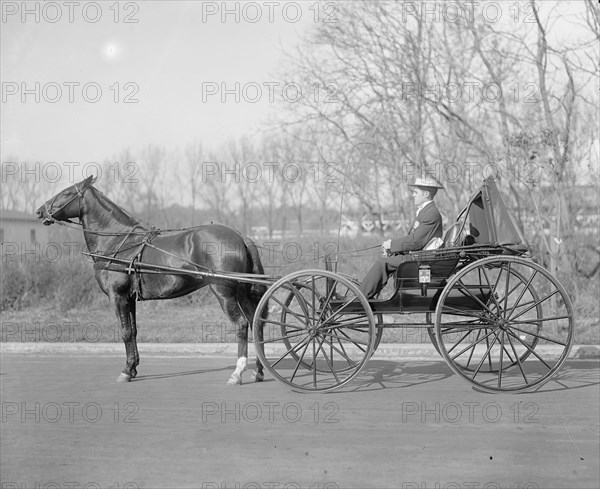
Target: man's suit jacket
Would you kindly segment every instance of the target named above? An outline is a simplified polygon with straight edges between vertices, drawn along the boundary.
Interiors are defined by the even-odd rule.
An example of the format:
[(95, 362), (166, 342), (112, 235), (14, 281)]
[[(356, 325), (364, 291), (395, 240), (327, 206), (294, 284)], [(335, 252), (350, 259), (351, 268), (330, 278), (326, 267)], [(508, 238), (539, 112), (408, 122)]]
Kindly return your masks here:
[(407, 236), (391, 240), (390, 253), (394, 254), (420, 250), (434, 237), (442, 237), (442, 218), (433, 200), (423, 208), (416, 218)]

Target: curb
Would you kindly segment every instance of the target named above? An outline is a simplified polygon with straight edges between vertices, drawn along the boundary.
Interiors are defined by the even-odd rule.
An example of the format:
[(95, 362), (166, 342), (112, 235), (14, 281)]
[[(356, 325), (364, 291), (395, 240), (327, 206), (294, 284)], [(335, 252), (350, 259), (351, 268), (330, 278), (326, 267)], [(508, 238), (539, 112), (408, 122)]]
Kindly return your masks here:
[[(122, 343), (41, 343), (5, 342), (0, 344), (0, 354), (8, 353), (57, 354), (61, 353), (72, 354), (84, 354), (115, 355), (122, 356), (126, 354)], [(178, 356), (228, 358), (235, 358), (237, 354), (237, 343), (205, 343), (201, 344), (187, 343), (141, 343), (137, 345), (141, 355), (154, 354), (166, 356)], [(380, 345), (372, 358), (381, 359), (442, 360), (432, 344), (385, 344)], [(582, 360), (584, 359), (600, 359), (600, 345), (574, 345), (571, 350), (569, 358)], [(545, 345), (537, 347), (548, 352), (560, 352), (560, 348)], [(254, 356), (253, 344), (249, 343), (250, 347), (249, 356)]]

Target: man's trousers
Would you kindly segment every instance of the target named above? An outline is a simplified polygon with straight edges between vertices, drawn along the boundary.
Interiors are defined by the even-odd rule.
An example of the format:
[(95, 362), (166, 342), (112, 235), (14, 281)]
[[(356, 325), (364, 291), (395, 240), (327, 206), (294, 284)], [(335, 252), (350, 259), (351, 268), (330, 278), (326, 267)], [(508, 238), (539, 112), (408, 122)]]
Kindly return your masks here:
[(405, 255), (396, 255), (388, 257), (381, 257), (375, 262), (362, 281), (360, 287), (365, 296), (369, 299), (376, 295), (386, 284), (390, 275), (396, 271), (402, 263), (409, 261)]

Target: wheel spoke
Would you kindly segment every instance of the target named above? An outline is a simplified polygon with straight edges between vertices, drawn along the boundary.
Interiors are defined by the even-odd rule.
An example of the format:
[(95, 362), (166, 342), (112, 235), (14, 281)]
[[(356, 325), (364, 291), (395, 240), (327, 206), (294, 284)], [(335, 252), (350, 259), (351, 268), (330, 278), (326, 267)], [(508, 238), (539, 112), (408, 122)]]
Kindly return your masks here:
[[(345, 335), (347, 339), (341, 338), (335, 334), (333, 334), (329, 331), (322, 331), (321, 333), (322, 335), (340, 340), (348, 341), (354, 344), (358, 347), (358, 345), (363, 345), (368, 346), (369, 342), (367, 341), (362, 341), (352, 338), (348, 337), (342, 330), (339, 330), (339, 332)], [(362, 350), (365, 351), (367, 350)]]
[[(333, 322), (330, 318), (323, 323), (322, 324), (330, 329), (348, 328), (350, 326), (356, 324), (360, 324), (364, 325), (364, 327), (368, 328), (368, 325), (365, 325), (365, 317), (358, 317), (358, 318), (343, 320), (335, 321), (334, 325), (329, 326), (330, 323)], [(355, 327), (350, 329), (356, 329)]]
[(323, 337), (322, 340), (319, 345), (319, 349), (317, 351), (317, 356), (320, 350), (321, 351), (322, 351), (325, 359), (329, 367), (331, 372), (335, 378), (336, 382), (339, 382), (339, 378), (335, 370), (331, 361), (330, 361), (324, 348), (322, 348), (325, 341), (325, 337)]
[(547, 368), (551, 370), (553, 368), (545, 362), (535, 351), (534, 349), (533, 349), (516, 335), (513, 334), (515, 333), (509, 332), (509, 333), (526, 348), (544, 364)]
[(337, 284), (337, 281), (330, 289), (330, 290), (327, 296), (321, 305), (321, 311), (317, 320), (318, 323), (321, 324), (324, 315), (327, 310), (332, 298), (336, 288)]
[(349, 366), (355, 367), (358, 366), (358, 362), (357, 362), (351, 358), (350, 357), (341, 343), (339, 338), (337, 336), (336, 338), (340, 344), (340, 346), (342, 350), (338, 349), (333, 343), (331, 343), (331, 347), (341, 356), (345, 359)]
[(567, 344), (566, 342), (562, 342), (539, 334), (538, 333), (525, 330), (512, 326), (511, 325), (511, 329), (513, 329), (522, 333), (533, 336), (539, 339), (553, 343), (563, 346), (566, 346)]
[[(500, 306), (495, 295), (496, 286), (492, 287), (491, 283), (488, 276), (485, 268), (482, 268), (483, 274), (490, 289), (490, 296), (492, 299), (498, 311), (500, 312)], [(492, 312), (491, 309), (488, 308), (489, 311)], [(502, 275), (500, 271), (499, 276)]]
[(287, 328), (292, 329), (296, 331), (302, 331), (306, 330), (306, 327), (302, 327), (294, 325), (289, 323), (267, 318), (262, 320), (264, 324), (271, 324), (279, 326), (283, 326)]
[(459, 316), (474, 317), (479, 319), (483, 319), (485, 317), (481, 311), (470, 311), (458, 308), (445, 304), (443, 313)]
[[(489, 362), (490, 360), (490, 369), (491, 367), (491, 363), (490, 354), (491, 350), (495, 343), (497, 339), (497, 335), (494, 335), (494, 338), (491, 344), (482, 358), (477, 368), (474, 372), (472, 378), (473, 380), (479, 372), (485, 360), (485, 359), (487, 355)], [(486, 335), (486, 339), (488, 336), (490, 335)]]
[(503, 355), (505, 347), (504, 346), (504, 331), (500, 331), (500, 344), (501, 346), (500, 351), (500, 355), (498, 371), (498, 387), (500, 390), (501, 386), (502, 377), (503, 369)]
[(357, 301), (347, 301), (343, 304), (339, 307), (339, 308), (332, 312), (327, 321), (332, 320), (338, 317), (343, 314), (344, 314), (344, 310), (348, 308), (351, 304), (353, 305), (357, 305)]
[(453, 327), (443, 328), (442, 333), (450, 333), (455, 331), (457, 332), (468, 331), (472, 332), (484, 329), (488, 329), (489, 328), (489, 324), (485, 324), (480, 322), (480, 323), (467, 326), (463, 328), (457, 327)]
[(507, 318), (511, 318), (512, 315), (515, 309), (520, 302), (520, 301), (525, 293), (529, 288), (534, 278), (537, 274), (537, 269), (531, 276), (528, 281), (512, 308), (510, 312), (508, 313)]
[[(477, 340), (466, 347), (457, 354), (451, 358), (454, 360), (460, 356), (468, 350), (472, 348), (475, 348), (479, 343), (485, 339), (487, 340), (488, 337), (493, 334), (493, 332), (489, 332), (482, 338)], [(454, 348), (453, 346), (452, 351)]]
[(481, 324), (481, 323), (476, 322), (480, 319), (475, 319), (468, 321), (464, 320), (456, 321), (444, 321), (444, 328), (447, 329), (453, 329), (453, 325), (459, 326), (463, 326), (466, 328), (471, 327), (471, 325), (474, 326)]
[[(358, 343), (353, 339), (348, 336), (343, 330), (338, 330), (341, 334), (347, 338), (346, 342), (347, 341), (348, 341), (352, 343), (358, 348), (365, 353), (367, 352), (367, 350), (361, 347), (359, 343)], [(343, 340), (343, 338), (339, 337), (337, 337), (341, 340)]]
[(517, 315), (513, 317), (509, 318), (512, 320), (516, 319), (526, 313), (534, 307), (541, 304), (558, 293), (559, 293), (559, 289), (555, 289), (552, 293), (546, 296), (545, 298), (538, 301), (533, 305), (528, 308), (524, 311), (522, 311)]
[[(500, 302), (501, 301), (506, 301), (509, 296), (513, 294), (513, 292), (523, 285), (522, 283), (518, 283), (508, 292), (508, 296), (503, 296), (499, 297)], [(516, 307), (523, 307), (528, 306), (528, 305), (533, 303), (535, 301), (531, 301), (517, 305), (520, 298), (515, 302), (515, 305), (513, 306), (513, 310)], [(528, 289), (523, 289), (523, 295), (527, 290)]]
[(529, 383), (526, 376), (519, 356), (516, 351), (516, 349), (511, 339), (511, 335), (507, 334), (506, 336), (509, 343), (514, 354), (520, 371), (526, 384), (530, 384)]
[(570, 319), (570, 315), (563, 315), (561, 316), (555, 316), (542, 318), (538, 318), (532, 319), (528, 321), (522, 320), (520, 321), (510, 320), (510, 324), (527, 324), (538, 323), (546, 321), (555, 321), (563, 319)]
[[(502, 343), (502, 347), (512, 366), (514, 363), (514, 361), (508, 349), (507, 350), (504, 342), (504, 340)], [(507, 334), (503, 334), (503, 338), (508, 336)]]
[(301, 322), (307, 326), (308, 326), (308, 322), (302, 322), (305, 320), (305, 316), (300, 315), (295, 311), (291, 309), (278, 299), (277, 297), (271, 296), (270, 298), (274, 300), (276, 302), (288, 313), (293, 316)]
[[(489, 369), (491, 371), (493, 370), (493, 366), (491, 356), (489, 355), (487, 356)], [(493, 343), (490, 347), (489, 335), (486, 339), (486, 345), (488, 349), (488, 353), (493, 345)], [(491, 330), (492, 333), (495, 337), (497, 340), (497, 335), (494, 330)]]
[(508, 262), (507, 270), (507, 274), (505, 290), (504, 305), (504, 313), (503, 317), (506, 318), (506, 312), (508, 307), (508, 303), (509, 291), (508, 293), (511, 273), (510, 275), (511, 267), (511, 262)]
[[(456, 285), (460, 284), (459, 287), (459, 291), (464, 295), (467, 297), (471, 296), (470, 297), (480, 304), (483, 309), (486, 310), (491, 313), (491, 311), (487, 305), (480, 300), (477, 296), (472, 293), (469, 289), (462, 281), (463, 280), (459, 280)], [(482, 293), (483, 294), (483, 290), (480, 286), (479, 289)]]
[[(475, 348), (472, 348), (467, 361), (465, 368), (469, 368), (469, 367), (475, 351)], [(480, 338), (482, 332), (481, 328), (477, 333), (477, 337), (474, 339), (477, 340)]]
[[(471, 330), (469, 330), (457, 341), (455, 343), (453, 347), (448, 350), (448, 353), (450, 353), (466, 338), (471, 334)], [(448, 333), (450, 333), (449, 331)]]
[(264, 339), (259, 343), (264, 344), (275, 342), (278, 341), (282, 341), (286, 339), (293, 338), (306, 334), (306, 330), (296, 334), (283, 336), (281, 337), (268, 339)]
[(303, 341), (298, 343), (294, 346), (286, 351), (281, 357), (271, 364), (271, 366), (275, 366), (289, 354), (293, 351), (295, 352), (295, 351), (303, 346), (304, 342), (309, 342), (311, 337), (307, 336)]
[(310, 343), (311, 342), (306, 342), (306, 343), (302, 352), (298, 359), (290, 380), (291, 381), (293, 381), (299, 368), (300, 364), (301, 364), (307, 350)]

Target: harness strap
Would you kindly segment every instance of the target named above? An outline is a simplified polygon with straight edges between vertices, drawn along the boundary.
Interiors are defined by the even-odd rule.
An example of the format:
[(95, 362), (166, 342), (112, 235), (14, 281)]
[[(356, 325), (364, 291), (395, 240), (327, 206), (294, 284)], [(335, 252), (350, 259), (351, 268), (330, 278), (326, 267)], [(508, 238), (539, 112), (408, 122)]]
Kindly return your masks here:
[(127, 269), (128, 274), (134, 273), (134, 294), (137, 302), (145, 300), (143, 296), (143, 274), (138, 266), (136, 266), (136, 262), (142, 262), (142, 257), (145, 247), (149, 245), (154, 238), (162, 232), (156, 229), (146, 232), (139, 246), (139, 249), (132, 259)]

